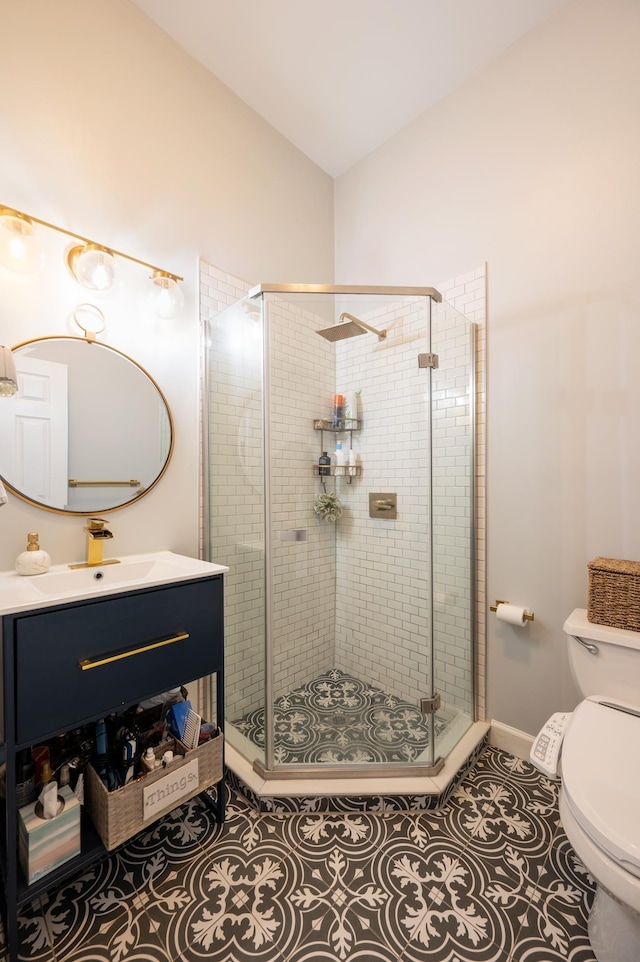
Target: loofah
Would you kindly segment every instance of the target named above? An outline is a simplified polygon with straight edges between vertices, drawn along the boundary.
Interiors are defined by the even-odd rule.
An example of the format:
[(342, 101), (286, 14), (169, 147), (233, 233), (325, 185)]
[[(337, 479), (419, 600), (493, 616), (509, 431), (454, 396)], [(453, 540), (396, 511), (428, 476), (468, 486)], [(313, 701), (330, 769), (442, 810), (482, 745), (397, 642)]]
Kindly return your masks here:
[(314, 512), (323, 520), (329, 522), (334, 522), (341, 517), (343, 510), (341, 503), (337, 495), (333, 493), (324, 493), (317, 496), (314, 503)]

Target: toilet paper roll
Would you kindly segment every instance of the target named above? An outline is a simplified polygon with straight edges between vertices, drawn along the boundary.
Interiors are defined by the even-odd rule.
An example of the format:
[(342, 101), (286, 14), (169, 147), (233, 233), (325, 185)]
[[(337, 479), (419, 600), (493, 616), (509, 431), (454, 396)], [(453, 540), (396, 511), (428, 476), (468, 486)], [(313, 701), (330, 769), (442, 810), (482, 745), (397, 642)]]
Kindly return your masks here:
[(497, 606), (496, 615), (499, 620), (512, 625), (521, 626), (525, 625), (525, 608), (509, 604), (502, 603)]

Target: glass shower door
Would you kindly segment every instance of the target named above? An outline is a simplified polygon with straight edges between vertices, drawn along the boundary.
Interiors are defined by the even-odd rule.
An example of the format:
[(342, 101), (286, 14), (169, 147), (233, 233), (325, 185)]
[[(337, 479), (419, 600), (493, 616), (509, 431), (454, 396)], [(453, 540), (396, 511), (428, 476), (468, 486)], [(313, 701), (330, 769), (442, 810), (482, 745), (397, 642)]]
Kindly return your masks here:
[(475, 325), (448, 303), (434, 304), (432, 322), (432, 346), (438, 357), (438, 367), (433, 371), (432, 426), (433, 659), (433, 683), (441, 701), (435, 732), (436, 754), (445, 758), (474, 720), (475, 678), (475, 466)]
[[(266, 700), (267, 768), (307, 770), (408, 771), (407, 766), (423, 769), (433, 766), (435, 721), (421, 713), (421, 701), (432, 692), (432, 654), (430, 556), (429, 409), (426, 372), (419, 367), (418, 357), (429, 350), (429, 297), (320, 294), (263, 293), (267, 351), (265, 368), (267, 467), (267, 695)], [(345, 312), (376, 329), (357, 336), (330, 341), (318, 333), (331, 328)], [(356, 395), (357, 423), (334, 422), (333, 398)], [(328, 520), (314, 511), (319, 497), (336, 496), (342, 513), (337, 520)], [(318, 458), (325, 450), (331, 459), (328, 475), (319, 475)], [(348, 450), (354, 451), (355, 472), (349, 475)], [(338, 462), (337, 445), (342, 443), (344, 464)]]
[(265, 664), (264, 649), (265, 627), (265, 510), (263, 348), (263, 327), (260, 306), (245, 298), (212, 318), (206, 328), (206, 370), (205, 375), (208, 430), (206, 439), (208, 474), (205, 495), (206, 529), (208, 533), (208, 557), (230, 568), (224, 579), (225, 615), (225, 676), (226, 740), (250, 762), (264, 759)]

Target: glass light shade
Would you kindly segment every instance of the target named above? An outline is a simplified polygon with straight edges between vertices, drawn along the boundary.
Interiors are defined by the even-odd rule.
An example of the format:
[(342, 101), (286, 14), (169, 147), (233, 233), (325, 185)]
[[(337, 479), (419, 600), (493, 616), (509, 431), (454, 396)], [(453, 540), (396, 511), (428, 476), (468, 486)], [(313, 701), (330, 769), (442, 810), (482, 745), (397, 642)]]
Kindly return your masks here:
[(10, 348), (2, 346), (0, 349), (0, 397), (9, 397), (14, 395), (18, 389), (16, 368), (12, 353)]
[(86, 289), (97, 292), (102, 292), (111, 288), (115, 280), (115, 259), (112, 253), (106, 249), (91, 243), (72, 248), (67, 254), (67, 262), (72, 273), (80, 284)]
[(30, 218), (20, 213), (7, 208), (0, 208), (0, 262), (4, 267), (13, 272), (26, 274), (33, 273), (38, 269), (40, 260), (39, 247), (34, 225)]
[(151, 296), (152, 307), (157, 317), (164, 319), (172, 319), (181, 315), (184, 305), (184, 295), (179, 282), (173, 277), (165, 272), (156, 270), (152, 276), (152, 282), (154, 286)]

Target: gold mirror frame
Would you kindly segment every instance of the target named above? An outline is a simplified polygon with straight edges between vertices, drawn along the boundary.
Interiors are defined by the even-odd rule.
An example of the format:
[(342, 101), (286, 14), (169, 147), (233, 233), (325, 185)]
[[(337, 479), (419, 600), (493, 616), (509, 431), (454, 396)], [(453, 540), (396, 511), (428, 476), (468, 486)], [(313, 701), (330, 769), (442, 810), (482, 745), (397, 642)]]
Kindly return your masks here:
[(65, 341), (85, 344), (88, 350), (102, 348), (120, 357), (138, 369), (156, 390), (159, 399), (165, 407), (169, 430), (169, 447), (163, 466), (153, 481), (135, 496), (120, 504), (104, 507), (95, 507), (90, 510), (74, 510), (50, 506), (36, 500), (16, 488), (4, 475), (0, 475), (6, 488), (19, 499), (37, 508), (61, 515), (79, 517), (94, 516), (98, 513), (106, 513), (119, 510), (135, 503), (148, 494), (158, 483), (166, 471), (173, 453), (175, 437), (175, 430), (173, 418), (167, 399), (155, 380), (144, 367), (123, 352), (109, 345), (97, 341), (91, 337), (81, 337), (61, 335), (51, 335), (26, 340), (13, 345), (11, 350), (15, 352), (29, 345), (47, 341)]

